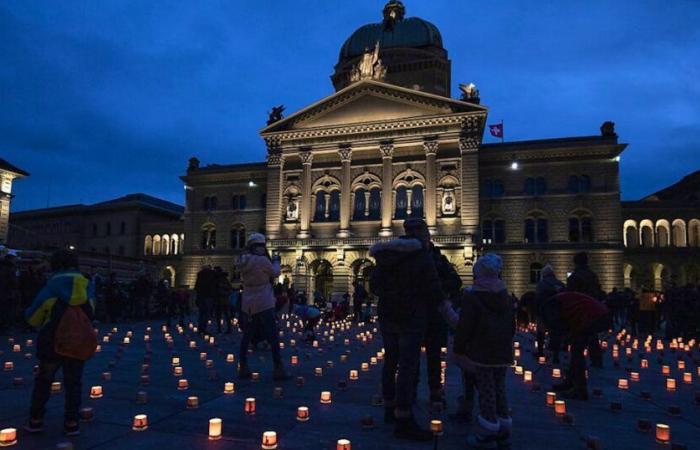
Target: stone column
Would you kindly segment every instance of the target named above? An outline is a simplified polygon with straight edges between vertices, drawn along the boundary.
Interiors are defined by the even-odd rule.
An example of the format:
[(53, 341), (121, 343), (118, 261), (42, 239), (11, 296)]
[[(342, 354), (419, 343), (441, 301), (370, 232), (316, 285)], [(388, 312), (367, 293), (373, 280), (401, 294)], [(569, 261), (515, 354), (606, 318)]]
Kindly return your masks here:
[(284, 155), (280, 152), (268, 153), (267, 187), (266, 222), (266, 232), (268, 239), (276, 239), (280, 237), (281, 225), (283, 214), (282, 206), (283, 174)]
[(382, 183), (381, 206), (381, 229), (379, 235), (385, 237), (393, 235), (392, 228), (392, 220), (393, 216), (392, 205), (392, 198), (393, 170), (392, 166), (394, 147), (393, 142), (382, 142), (379, 147), (382, 158)]
[(437, 140), (426, 140), (424, 143), (424, 149), (426, 153), (426, 172), (425, 176), (426, 182), (425, 196), (424, 200), (425, 204), (425, 212), (426, 222), (432, 235), (437, 232), (437, 165), (436, 160), (438, 147), (439, 145)]
[(351, 160), (352, 150), (350, 146), (343, 146), (338, 150), (341, 161), (342, 168), (340, 202), (340, 228), (337, 234), (337, 237), (342, 238), (346, 238), (350, 236), (350, 220), (352, 208), (352, 204), (351, 185), (352, 181), (351, 176)]
[(300, 230), (297, 237), (302, 239), (310, 237), (310, 221), (312, 208), (311, 199), (311, 185), (312, 181), (311, 176), (311, 168), (313, 155), (309, 148), (300, 151), (299, 155), (303, 166), (302, 181), (301, 209), (300, 214)]
[(479, 183), (478, 156), (479, 140), (472, 137), (462, 137), (459, 141), (459, 146), (461, 157), (461, 170), (460, 174), (461, 194), (461, 206), (460, 210), (461, 228), (463, 234), (476, 235), (479, 229)]

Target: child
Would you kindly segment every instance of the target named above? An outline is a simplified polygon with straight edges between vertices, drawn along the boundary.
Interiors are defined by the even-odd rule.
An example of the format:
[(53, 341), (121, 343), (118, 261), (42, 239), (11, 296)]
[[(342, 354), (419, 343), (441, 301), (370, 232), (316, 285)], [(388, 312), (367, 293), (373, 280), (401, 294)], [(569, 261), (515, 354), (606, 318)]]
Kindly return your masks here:
[(315, 338), (314, 328), (320, 320), (321, 313), (319, 309), (313, 306), (309, 305), (298, 304), (293, 306), (293, 314), (297, 315), (304, 323), (304, 328), (307, 342), (313, 342)]

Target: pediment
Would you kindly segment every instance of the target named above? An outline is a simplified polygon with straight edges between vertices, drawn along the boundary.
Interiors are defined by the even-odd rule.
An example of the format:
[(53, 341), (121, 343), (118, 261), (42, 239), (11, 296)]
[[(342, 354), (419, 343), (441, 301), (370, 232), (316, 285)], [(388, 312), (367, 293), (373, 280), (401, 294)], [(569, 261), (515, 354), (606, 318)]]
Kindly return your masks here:
[(365, 80), (349, 86), (269, 126), (262, 130), (263, 135), (272, 132), (304, 129), (323, 128), (381, 121), (388, 121), (475, 111), (486, 112), (485, 107), (427, 93), (371, 80)]

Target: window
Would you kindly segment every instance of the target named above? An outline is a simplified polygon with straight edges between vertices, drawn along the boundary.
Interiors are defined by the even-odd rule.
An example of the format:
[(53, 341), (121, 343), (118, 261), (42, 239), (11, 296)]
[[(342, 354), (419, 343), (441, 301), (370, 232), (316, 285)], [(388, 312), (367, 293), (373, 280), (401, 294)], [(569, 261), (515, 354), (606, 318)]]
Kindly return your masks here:
[(424, 204), (423, 187), (419, 185), (415, 185), (411, 191), (411, 209), (410, 216), (413, 217), (422, 218), (423, 216)]
[(121, 235), (125, 235), (126, 233), (126, 224), (125, 222), (121, 222), (120, 227), (120, 233)]
[(325, 205), (327, 193), (321, 191), (316, 194), (316, 201), (315, 210), (314, 221), (319, 222), (325, 220), (325, 213), (326, 209)]
[(536, 284), (540, 281), (541, 277), (541, 272), (543, 267), (542, 264), (535, 262), (530, 265), (530, 284)]
[(245, 248), (246, 242), (246, 235), (245, 228), (241, 225), (236, 225), (231, 229), (230, 242), (230, 248), (235, 249), (241, 249)]
[(214, 195), (210, 196), (208, 196), (204, 197), (204, 201), (203, 204), (204, 210), (208, 211), (212, 211), (217, 209), (217, 202), (218, 204), (217, 197)]
[(524, 193), (531, 196), (535, 195), (535, 179), (533, 178), (527, 178), (525, 181)]
[[(144, 241), (144, 256), (148, 256), (152, 255), (153, 245), (153, 240), (151, 236), (150, 235), (146, 235)], [(94, 252), (94, 249), (92, 249), (92, 252)]]
[(547, 183), (545, 178), (543, 177), (537, 177), (535, 181), (535, 195), (540, 196), (545, 194), (547, 190)]
[(486, 179), (482, 187), (482, 195), (486, 197), (502, 197), (504, 194), (504, 185), (501, 179)]
[(106, 227), (105, 232), (106, 236), (110, 236), (111, 234), (111, 223), (107, 222), (109, 223), (106, 223)]
[(206, 224), (202, 227), (202, 231), (201, 248), (204, 249), (216, 249), (216, 229), (213, 224), (209, 223), (210, 224)]
[(314, 221), (319, 222), (331, 222), (339, 220), (340, 212), (340, 190), (334, 190), (329, 193), (324, 191), (318, 191), (316, 195), (316, 200)]
[(157, 256), (161, 254), (161, 238), (158, 234), (153, 237), (153, 246), (152, 255)]
[(505, 243), (505, 224), (503, 220), (499, 219), (491, 220), (490, 219), (484, 221), (482, 225), (482, 238), (484, 243), (489, 244), (493, 243), (496, 244), (500, 244)]
[(579, 191), (579, 180), (577, 176), (575, 175), (569, 176), (568, 187), (569, 192), (574, 193), (578, 193)]
[(418, 218), (423, 217), (424, 205), (423, 186), (419, 185), (415, 185), (409, 188), (401, 185), (396, 191), (396, 198), (395, 219), (405, 219), (409, 217), (414, 217)]
[(245, 195), (241, 195), (239, 199), (239, 209), (243, 210), (246, 209), (247, 205), (247, 200)]
[(396, 200), (395, 219), (407, 219), (407, 207), (408, 203), (407, 190), (405, 186), (400, 186), (396, 192)]
[(544, 218), (529, 218), (525, 220), (525, 229), (524, 238), (526, 243), (544, 243), (548, 242), (548, 221)]
[(237, 195), (233, 195), (232, 198), (231, 208), (234, 210), (240, 209), (239, 208), (240, 203), (239, 200), (239, 196)]
[(369, 218), (369, 192), (361, 188), (355, 191), (354, 201), (353, 216), (353, 220), (363, 220)]
[(568, 183), (568, 190), (572, 193), (586, 193), (590, 192), (591, 188), (591, 178), (587, 175), (583, 175), (579, 176), (575, 175), (570, 175)]

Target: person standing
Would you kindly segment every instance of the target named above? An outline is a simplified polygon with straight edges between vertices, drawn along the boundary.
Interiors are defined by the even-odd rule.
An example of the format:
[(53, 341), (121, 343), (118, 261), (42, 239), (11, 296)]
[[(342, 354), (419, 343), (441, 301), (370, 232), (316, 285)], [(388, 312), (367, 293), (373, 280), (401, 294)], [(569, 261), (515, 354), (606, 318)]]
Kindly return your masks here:
[(15, 263), (15, 256), (7, 253), (4, 257), (0, 256), (0, 307), (2, 311), (0, 315), (0, 334), (7, 332), (14, 324), (17, 314), (17, 308), (19, 301), (19, 280), (17, 272), (17, 267)]
[(243, 334), (240, 344), (239, 359), (240, 363), (238, 375), (240, 379), (251, 379), (252, 373), (248, 365), (248, 350), (253, 336), (258, 335), (267, 341), (271, 349), (274, 367), (273, 376), (274, 381), (283, 381), (290, 378), (285, 371), (283, 366), (279, 344), (275, 310), (276, 300), (272, 286), (273, 280), (278, 278), (281, 272), (279, 255), (269, 256), (266, 246), (266, 239), (264, 235), (259, 233), (254, 233), (249, 236), (246, 245), (246, 252), (241, 259), (240, 268), (241, 277), (245, 290), (241, 300), (241, 308), (239, 321)]
[[(62, 369), (65, 394), (64, 430), (67, 436), (79, 435), (79, 410), (81, 403), (82, 377), (85, 361), (95, 351), (97, 340), (91, 322), (94, 316), (94, 290), (87, 278), (80, 274), (77, 254), (67, 250), (59, 250), (51, 256), (52, 276), (25, 312), (25, 318), (30, 325), (39, 329), (37, 340), (37, 354), (39, 365), (31, 398), (30, 417), (24, 428), (28, 433), (37, 433), (43, 431), (43, 420), (46, 410), (45, 406), (51, 396), (50, 389), (58, 370)], [(68, 348), (66, 343), (70, 343), (72, 347)]]
[(232, 286), (228, 279), (228, 274), (221, 269), (218, 265), (214, 270), (216, 276), (215, 280), (216, 285), (215, 302), (215, 318), (217, 327), (217, 331), (220, 335), (222, 331), (222, 320), (224, 320), (226, 325), (226, 333), (231, 335), (232, 331), (230, 298), (232, 291)]
[(362, 282), (358, 281), (355, 284), (353, 294), (353, 305), (354, 321), (359, 322), (363, 320), (363, 306), (367, 298), (367, 292)]
[[(385, 352), (382, 374), (382, 390), (385, 407), (385, 423), (394, 423), (394, 435), (401, 439), (424, 441), (432, 439), (432, 433), (419, 426), (415, 419), (412, 408), (414, 401), (415, 381), (419, 366), (422, 339), (427, 327), (427, 319), (431, 310), (441, 303), (444, 296), (434, 261), (426, 244), (413, 236), (408, 235), (386, 242), (380, 242), (370, 247), (370, 255), (376, 259), (377, 264), (370, 278), (370, 291), (379, 297), (378, 316)], [(423, 220), (410, 218), (404, 222), (404, 229), (410, 230), (427, 227)]]
[(512, 344), (515, 333), (515, 312), (505, 284), (500, 278), (503, 263), (499, 255), (487, 254), (477, 260), (473, 267), (474, 285), (463, 293), (462, 307), (454, 341), (454, 351), (458, 364), (468, 371), (473, 372), (479, 399), (479, 411), (476, 430), (468, 439), (468, 445), (473, 448), (495, 448), (509, 443), (512, 426), (506, 392), (506, 370), (513, 362)]
[[(574, 270), (567, 280), (567, 290), (584, 294), (592, 298), (602, 301), (604, 296), (597, 274), (590, 269), (588, 265), (589, 260), (587, 252), (580, 252), (575, 255), (573, 260), (575, 266)], [(588, 350), (592, 367), (602, 368), (603, 364), (603, 360), (602, 351), (597, 339), (589, 342)]]
[[(549, 298), (565, 289), (565, 285), (561, 281), (557, 279), (552, 266), (548, 264), (541, 270), (541, 278), (537, 285), (535, 296), (535, 313), (537, 328), (536, 338), (537, 352), (535, 356), (544, 356), (545, 325), (541, 318), (541, 308)], [(553, 360), (559, 361), (559, 343), (550, 336), (549, 346), (549, 350), (552, 355)]]
[(198, 332), (201, 334), (206, 334), (209, 320), (211, 316), (216, 294), (216, 274), (210, 265), (206, 265), (198, 272), (195, 284), (196, 300), (198, 311)]

